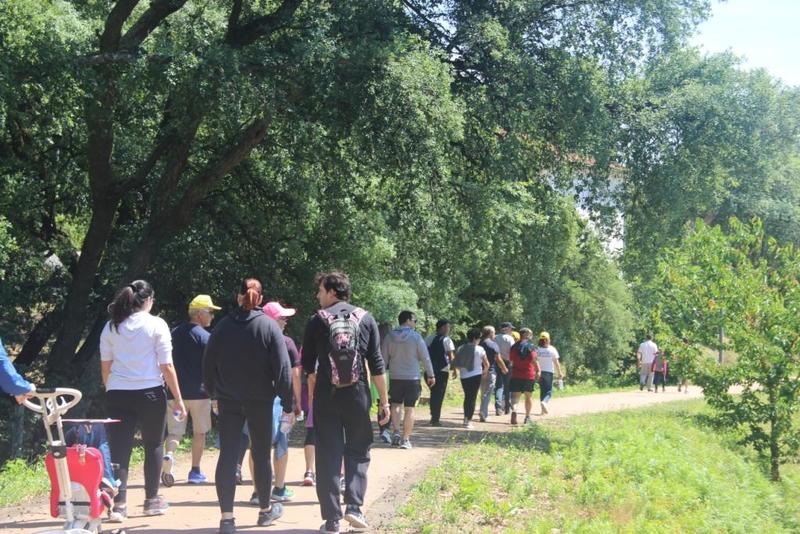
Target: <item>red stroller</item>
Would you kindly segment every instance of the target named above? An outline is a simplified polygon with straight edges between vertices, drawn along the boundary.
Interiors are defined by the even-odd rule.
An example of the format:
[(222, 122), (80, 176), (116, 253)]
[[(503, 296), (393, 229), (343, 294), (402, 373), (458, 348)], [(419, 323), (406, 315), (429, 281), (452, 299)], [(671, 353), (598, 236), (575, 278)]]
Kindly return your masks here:
[[(103, 456), (98, 449), (83, 445), (67, 446), (62, 425), (62, 416), (82, 399), (82, 394), (79, 390), (67, 388), (38, 388), (33, 397), (38, 403), (28, 400), (24, 402), (25, 407), (41, 415), (46, 431), (49, 449), (45, 462), (51, 485), (50, 501), (51, 515), (65, 520), (63, 529), (45, 531), (38, 534), (101, 534), (101, 516), (106, 508), (100, 487), (104, 469)], [(116, 530), (117, 534), (124, 534), (124, 530)]]

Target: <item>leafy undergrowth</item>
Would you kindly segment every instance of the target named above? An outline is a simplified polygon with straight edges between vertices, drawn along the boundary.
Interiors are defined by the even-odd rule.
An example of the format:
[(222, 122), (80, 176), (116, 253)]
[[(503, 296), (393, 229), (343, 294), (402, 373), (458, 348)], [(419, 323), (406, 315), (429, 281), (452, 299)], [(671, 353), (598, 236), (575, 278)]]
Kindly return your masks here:
[(798, 507), (800, 472), (796, 466), (786, 466), (782, 484), (770, 483), (761, 464), (750, 453), (735, 446), (731, 437), (705, 426), (701, 415), (706, 406), (700, 400), (612, 414), (593, 415), (554, 421), (490, 438), (481, 444), (465, 446), (449, 454), (440, 466), (432, 469), (416, 487), (393, 526), (395, 531), (410, 532), (621, 533), (710, 532), (800, 532), (800, 511)]

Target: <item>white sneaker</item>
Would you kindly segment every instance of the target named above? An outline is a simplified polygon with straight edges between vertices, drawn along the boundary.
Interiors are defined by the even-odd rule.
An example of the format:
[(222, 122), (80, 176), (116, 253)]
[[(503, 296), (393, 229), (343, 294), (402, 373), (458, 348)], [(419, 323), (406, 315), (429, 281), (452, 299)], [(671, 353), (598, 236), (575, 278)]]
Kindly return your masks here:
[(173, 486), (175, 482), (175, 478), (173, 473), (174, 463), (174, 459), (172, 454), (168, 453), (169, 454), (164, 455), (163, 459), (161, 477), (161, 482), (165, 487), (169, 487)]
[(547, 403), (545, 402), (541, 402), (541, 411), (543, 415), (545, 415), (549, 413), (549, 411), (547, 407)]

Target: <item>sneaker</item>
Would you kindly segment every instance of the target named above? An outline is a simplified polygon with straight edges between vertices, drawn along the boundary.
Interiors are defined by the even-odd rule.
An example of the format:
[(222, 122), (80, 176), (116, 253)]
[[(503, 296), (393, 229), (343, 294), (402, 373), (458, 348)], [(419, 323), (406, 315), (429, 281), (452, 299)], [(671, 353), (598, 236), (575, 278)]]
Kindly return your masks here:
[(268, 526), (272, 525), (274, 521), (281, 517), (283, 514), (283, 506), (279, 503), (273, 503), (269, 511), (260, 511), (258, 515), (257, 524), (259, 526)]
[(319, 532), (327, 534), (340, 534), (340, 522), (336, 520), (328, 520), (320, 526)]
[(218, 534), (233, 534), (236, 532), (235, 521), (234, 519), (224, 519), (220, 520), (220, 524)]
[(201, 484), (207, 482), (207, 478), (206, 475), (199, 471), (191, 470), (188, 475), (187, 480), (189, 484)]
[(434, 427), (440, 427), (442, 426), (441, 422), (437, 420), (438, 421), (431, 421), (429, 424), (429, 426)]
[(346, 489), (346, 485), (345, 476), (346, 475), (342, 474), (340, 476), (340, 492), (343, 498)]
[(412, 443), (411, 445), (410, 439), (406, 438), (402, 442), (399, 447), (401, 449), (405, 449), (407, 450), (412, 449)]
[(249, 504), (256, 506), (260, 505), (259, 497), (257, 492), (253, 492), (250, 499), (249, 500)]
[(381, 432), (381, 439), (383, 443), (387, 444), (391, 444), (392, 442), (392, 437), (390, 432), (387, 428)]
[(173, 486), (175, 482), (175, 478), (173, 473), (174, 463), (174, 459), (172, 454), (166, 454), (163, 458), (162, 466), (161, 479), (162, 483), (165, 487), (169, 487)]
[(470, 420), (467, 420), (465, 419), (463, 424), (464, 428), (469, 429), (474, 429), (474, 426)]
[(532, 422), (529, 416), (525, 416), (523, 423), (525, 425), (532, 423)]
[(487, 422), (487, 418), (481, 415), (480, 417), (479, 415), (479, 420), (482, 424), (483, 423)]
[(302, 483), (303, 486), (314, 486), (316, 482), (315, 477), (315, 473), (312, 471), (309, 471), (305, 472), (304, 477)]
[(286, 502), (291, 501), (294, 496), (294, 491), (285, 486), (283, 488), (279, 488), (275, 487), (272, 492), (271, 500), (277, 502)]
[(512, 412), (511, 415), (510, 424), (513, 425), (518, 425), (517, 414), (516, 412)]
[(242, 485), (244, 484), (242, 472), (242, 467), (241, 465), (237, 465), (235, 475), (235, 479), (236, 485)]
[(391, 445), (394, 447), (399, 447), (402, 441), (402, 439), (399, 433), (395, 433), (392, 437)]
[(351, 524), (351, 531), (364, 531), (370, 529), (365, 517), (358, 506), (354, 505), (348, 505), (346, 508), (346, 512), (343, 518)]
[(127, 508), (126, 504), (115, 504), (108, 514), (108, 521), (112, 523), (122, 523), (127, 517)]
[(502, 410), (498, 409), (496, 409), (495, 412), (496, 416), (500, 416), (504, 414), (503, 413)]
[(542, 415), (545, 415), (549, 413), (549, 411), (547, 407), (547, 403), (545, 402), (541, 402), (541, 411)]
[(159, 495), (155, 497), (150, 499), (146, 499), (144, 505), (144, 514), (147, 516), (163, 515), (169, 507), (168, 503), (163, 496)]

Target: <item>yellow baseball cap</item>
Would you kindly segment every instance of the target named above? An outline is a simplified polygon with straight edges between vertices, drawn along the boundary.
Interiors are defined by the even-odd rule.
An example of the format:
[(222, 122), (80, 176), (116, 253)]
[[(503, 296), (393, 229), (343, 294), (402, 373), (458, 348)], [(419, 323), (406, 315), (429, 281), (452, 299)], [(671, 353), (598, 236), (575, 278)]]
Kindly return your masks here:
[(201, 294), (196, 296), (189, 304), (189, 309), (192, 310), (203, 309), (220, 310), (221, 308), (213, 304), (212, 300), (210, 296)]
[(539, 339), (547, 339), (548, 341), (550, 340), (550, 336), (548, 332), (544, 331), (542, 331), (539, 335)]

